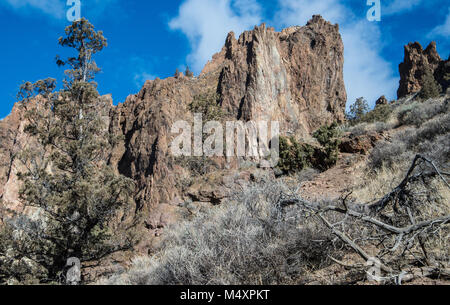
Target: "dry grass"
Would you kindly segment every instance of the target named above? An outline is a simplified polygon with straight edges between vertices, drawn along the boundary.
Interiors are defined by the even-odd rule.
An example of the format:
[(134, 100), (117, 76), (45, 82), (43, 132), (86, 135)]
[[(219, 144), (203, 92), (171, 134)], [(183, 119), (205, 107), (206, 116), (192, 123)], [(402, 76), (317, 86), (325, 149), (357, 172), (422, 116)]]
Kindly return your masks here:
[(398, 104), (393, 112), (393, 117), (397, 122), (397, 126), (407, 126), (393, 132), (391, 141), (387, 142), (379, 142), (370, 155), (369, 166), (371, 170), (379, 171), (384, 167), (392, 168), (395, 171), (394, 167), (399, 165), (404, 166), (403, 162), (418, 153), (425, 155), (433, 160), (443, 168), (447, 168), (450, 158), (450, 145), (448, 140), (450, 137), (450, 99), (439, 98), (424, 102), (412, 101), (408, 101), (403, 104)]
[[(369, 203), (379, 199), (399, 185), (404, 178), (416, 154), (421, 154), (434, 161), (437, 167), (442, 171), (448, 172), (450, 164), (450, 116), (449, 99), (440, 98), (425, 102), (409, 101), (397, 105), (388, 124), (402, 128), (391, 131), (391, 140), (379, 142), (370, 154), (366, 174), (360, 185), (353, 190), (353, 197), (359, 202)], [(429, 220), (450, 214), (450, 190), (437, 175), (431, 175), (433, 172), (429, 165), (423, 164), (414, 172), (418, 175), (421, 171), (425, 176), (410, 184), (406, 192), (406, 196), (400, 199), (400, 212), (394, 205), (385, 211), (385, 216), (391, 219), (395, 215), (398, 227), (410, 224), (410, 218), (402, 209), (407, 206), (411, 207), (415, 221)], [(443, 266), (448, 266), (450, 261), (449, 238), (449, 226), (441, 226), (435, 232), (419, 235), (423, 242), (423, 247), (427, 249), (428, 265)], [(409, 249), (409, 253), (418, 257), (423, 256), (422, 249), (417, 247)], [(414, 258), (404, 256), (405, 261)], [(367, 132), (367, 124), (363, 128)], [(362, 127), (354, 126), (358, 129)]]
[(267, 183), (263, 185), (253, 187), (238, 195), (231, 201), (197, 216), (193, 221), (181, 223), (168, 229), (165, 233), (165, 239), (161, 248), (153, 257), (136, 258), (131, 269), (99, 283), (104, 284), (149, 284), (153, 285), (170, 284), (205, 285), (224, 284), (228, 285), (295, 284), (303, 274), (322, 267), (328, 262), (327, 255), (332, 249), (331, 236), (327, 230), (303, 219), (295, 209), (285, 210), (276, 205), (280, 191), (286, 187), (278, 183)]

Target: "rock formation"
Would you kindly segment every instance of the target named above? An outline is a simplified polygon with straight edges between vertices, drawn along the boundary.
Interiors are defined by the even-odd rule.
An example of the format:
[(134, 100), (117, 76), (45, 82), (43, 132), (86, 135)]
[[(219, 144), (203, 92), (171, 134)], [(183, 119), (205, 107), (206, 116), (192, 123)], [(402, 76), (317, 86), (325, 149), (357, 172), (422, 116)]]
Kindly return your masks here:
[(388, 101), (384, 95), (380, 97), (376, 102), (376, 106), (383, 105), (387, 105), (388, 103)]
[[(138, 215), (144, 219), (143, 223), (151, 236), (157, 235), (160, 228), (186, 212), (186, 202), (199, 206), (203, 203), (217, 204), (231, 191), (257, 171), (256, 166), (243, 177), (237, 170), (237, 163), (216, 159), (210, 160), (209, 174), (204, 178), (196, 180), (191, 167), (186, 160), (178, 160), (170, 153), (170, 144), (175, 135), (171, 134), (171, 128), (174, 122), (181, 120), (192, 122), (194, 118), (189, 106), (197, 95), (216, 91), (220, 97), (219, 104), (227, 120), (253, 120), (280, 121), (281, 134), (294, 134), (307, 139), (312, 132), (322, 125), (336, 121), (341, 122), (345, 120), (346, 94), (343, 77), (343, 46), (338, 25), (333, 25), (318, 16), (313, 16), (306, 26), (289, 28), (279, 32), (262, 25), (244, 33), (237, 39), (230, 32), (223, 48), (205, 67), (200, 76), (191, 78), (180, 75), (162, 80), (147, 81), (139, 93), (128, 97), (124, 103), (117, 106), (107, 105), (105, 118), (112, 134), (123, 135), (123, 141), (112, 150), (110, 163), (122, 174), (135, 180), (137, 185), (134, 213), (123, 215), (122, 221), (131, 221)], [(7, 207), (19, 204), (17, 194), (19, 187), (15, 174), (20, 166), (19, 161), (14, 159), (14, 151), (30, 142), (23, 132), (23, 114), (16, 108), (10, 117), (0, 123), (0, 132), (11, 137), (3, 137), (0, 146), (0, 198)]]
[(358, 154), (367, 155), (375, 146), (377, 142), (383, 139), (383, 135), (376, 132), (372, 132), (367, 134), (361, 135), (347, 135), (343, 137), (339, 146), (340, 151), (344, 153), (349, 153), (353, 154), (358, 153)]
[(347, 98), (343, 78), (343, 46), (339, 31), (338, 25), (332, 25), (318, 16), (314, 16), (305, 27), (292, 27), (284, 30), (280, 33), (275, 32), (273, 28), (266, 28), (264, 24), (252, 31), (244, 32), (237, 41), (232, 32), (228, 35), (225, 46), (220, 53), (215, 55), (212, 62), (207, 63), (202, 74), (220, 70), (219, 91), (222, 96), (222, 106), (229, 111), (238, 114), (238, 118), (246, 120), (277, 119), (284, 124), (285, 130), (300, 131), (309, 133), (325, 122), (344, 121), (344, 109)]
[(405, 52), (404, 61), (399, 65), (400, 77), (400, 85), (397, 93), (399, 99), (410, 94), (419, 92), (422, 88), (423, 84), (423, 76), (427, 73), (431, 72), (434, 76), (436, 80), (443, 88), (445, 92), (449, 85), (449, 79), (445, 77), (450, 71), (450, 67), (449, 60), (446, 61), (442, 60), (437, 51), (435, 42), (431, 42), (424, 51), (420, 43), (414, 42), (405, 46)]
[(450, 87), (450, 54), (448, 58), (446, 61), (441, 61), (438, 67), (435, 71), (434, 76), (435, 74), (435, 78), (442, 87), (444, 93), (447, 92)]

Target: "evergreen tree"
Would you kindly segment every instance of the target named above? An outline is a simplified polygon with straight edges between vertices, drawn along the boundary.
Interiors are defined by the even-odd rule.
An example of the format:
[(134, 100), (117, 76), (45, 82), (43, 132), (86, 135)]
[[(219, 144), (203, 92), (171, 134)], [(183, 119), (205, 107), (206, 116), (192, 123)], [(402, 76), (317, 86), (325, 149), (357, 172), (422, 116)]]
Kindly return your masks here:
[[(65, 72), (64, 89), (55, 93), (56, 81), (52, 78), (33, 83), (27, 82), (21, 86), (18, 97), (26, 111), (26, 118), (29, 123), (26, 128), (26, 132), (38, 140), (40, 149), (35, 148), (24, 151), (20, 157), (27, 170), (18, 175), (24, 186), (20, 189), (20, 197), (26, 206), (35, 209), (39, 216), (37, 220), (21, 216), (9, 221), (7, 226), (0, 235), (0, 256), (4, 258), (0, 263), (3, 267), (0, 271), (6, 277), (13, 277), (19, 281), (24, 281), (31, 275), (40, 282), (55, 281), (63, 269), (68, 258), (76, 257), (83, 262), (97, 259), (115, 251), (132, 247), (132, 240), (125, 235), (111, 234), (111, 221), (118, 209), (129, 201), (134, 183), (129, 179), (116, 174), (112, 167), (108, 164), (109, 152), (116, 139), (109, 134), (107, 126), (101, 116), (102, 104), (94, 80), (95, 74), (100, 71), (93, 59), (93, 55), (101, 51), (106, 45), (106, 40), (101, 31), (95, 31), (94, 27), (84, 18), (65, 28), (65, 36), (59, 39), (59, 45), (74, 49), (77, 55), (64, 60), (57, 58), (57, 65), (67, 65), (71, 68)], [(13, 264), (25, 260), (32, 263), (33, 271), (27, 263), (23, 269), (9, 267), (5, 263)]]
[(362, 118), (369, 110), (369, 107), (367, 101), (362, 97), (361, 97), (357, 99), (354, 104), (350, 106), (350, 110), (349, 117), (351, 120), (358, 120)]
[(433, 71), (427, 70), (425, 74), (423, 75), (422, 80), (422, 89), (419, 94), (420, 99), (425, 99), (434, 98), (439, 96), (442, 90), (442, 88), (436, 80), (432, 72)]
[(326, 170), (332, 167), (337, 163), (339, 156), (339, 146), (341, 143), (340, 137), (341, 135), (336, 122), (335, 122), (330, 125), (325, 125), (320, 127), (313, 135), (314, 139), (315, 137), (321, 145), (322, 149), (320, 153), (316, 153), (317, 160), (315, 165), (322, 170)]
[(180, 76), (180, 72), (178, 68), (177, 68), (175, 72), (174, 77), (177, 78)]
[(190, 70), (189, 66), (186, 67), (185, 76), (189, 78), (190, 78), (194, 77), (194, 73)]

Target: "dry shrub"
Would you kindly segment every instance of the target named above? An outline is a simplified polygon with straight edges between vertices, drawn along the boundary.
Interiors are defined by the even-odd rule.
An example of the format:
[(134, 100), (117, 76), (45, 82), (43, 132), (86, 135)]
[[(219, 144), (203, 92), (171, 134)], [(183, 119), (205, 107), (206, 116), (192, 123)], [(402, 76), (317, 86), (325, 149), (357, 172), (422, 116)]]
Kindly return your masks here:
[(380, 133), (389, 130), (393, 128), (396, 124), (391, 122), (391, 120), (385, 122), (364, 123), (360, 123), (354, 126), (349, 126), (342, 131), (347, 132), (354, 136), (358, 136), (368, 134), (374, 132)]
[(445, 113), (448, 109), (448, 103), (443, 103), (439, 98), (434, 100), (430, 100), (426, 102), (422, 103), (417, 101), (407, 105), (398, 110), (397, 114), (400, 125), (414, 125), (420, 127), (423, 123), (440, 114)]
[(425, 140), (432, 140), (438, 136), (446, 134), (450, 132), (450, 112), (444, 115), (432, 120), (430, 120), (423, 124), (421, 128), (417, 131), (417, 136), (414, 143), (411, 144), (416, 144)]
[(393, 141), (392, 143), (386, 142), (379, 142), (372, 151), (369, 160), (369, 167), (374, 170), (378, 170), (385, 166), (391, 169), (393, 165), (397, 164), (403, 160), (409, 160), (413, 154), (407, 150), (407, 146), (404, 142), (398, 141)]
[(344, 129), (345, 132), (349, 132), (353, 135), (355, 136), (359, 136), (367, 133), (367, 126), (370, 124), (366, 123), (361, 123), (354, 126), (350, 126)]
[(412, 156), (418, 153), (423, 154), (432, 159), (444, 168), (448, 162), (450, 155), (449, 141), (448, 141), (450, 130), (450, 113), (446, 113), (437, 115), (426, 121), (420, 120), (420, 127), (409, 127), (398, 132), (393, 135), (391, 142), (382, 141), (377, 144), (370, 155), (369, 162), (369, 167), (373, 170), (378, 170), (384, 166), (390, 167), (394, 164), (402, 161), (411, 159)]
[(306, 272), (320, 268), (327, 264), (327, 255), (332, 249), (331, 235), (324, 227), (304, 219), (295, 206), (283, 208), (277, 205), (281, 191), (287, 187), (279, 183), (267, 183), (252, 187), (237, 195), (229, 202), (198, 215), (191, 221), (178, 224), (165, 231), (165, 238), (161, 248), (154, 257), (138, 258), (134, 261), (132, 268), (123, 274), (116, 275), (109, 279), (101, 281), (102, 284), (185, 284), (189, 285), (222, 284), (226, 285), (293, 284)]

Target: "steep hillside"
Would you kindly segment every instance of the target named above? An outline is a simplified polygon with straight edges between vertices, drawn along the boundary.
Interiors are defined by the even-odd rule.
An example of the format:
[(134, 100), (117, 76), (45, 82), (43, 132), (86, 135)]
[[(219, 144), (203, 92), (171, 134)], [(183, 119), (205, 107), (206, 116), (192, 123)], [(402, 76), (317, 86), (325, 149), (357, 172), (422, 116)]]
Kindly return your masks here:
[[(233, 32), (227, 36), (223, 49), (212, 57), (198, 77), (179, 74), (174, 77), (147, 81), (141, 90), (115, 107), (110, 95), (98, 98), (98, 110), (107, 126), (110, 138), (118, 138), (111, 150), (106, 151), (107, 163), (117, 173), (132, 179), (137, 184), (132, 200), (121, 208), (109, 225), (113, 230), (119, 227), (133, 233), (136, 240), (134, 247), (82, 263), (83, 283), (92, 283), (104, 277), (104, 283), (149, 284), (234, 284), (365, 283), (366, 274), (362, 264), (374, 257), (383, 259), (382, 270), (389, 278), (383, 282), (401, 281), (404, 275), (414, 280), (417, 265), (428, 276), (436, 278), (448, 271), (449, 162), (449, 96), (446, 92), (449, 63), (440, 58), (433, 43), (424, 51), (418, 43), (405, 46), (405, 60), (400, 66), (399, 100), (389, 102), (382, 96), (373, 111), (351, 119), (346, 113), (347, 96), (343, 79), (344, 49), (338, 25), (333, 25), (319, 16), (314, 16), (305, 26), (291, 27), (278, 32), (262, 24), (236, 38)], [(172, 128), (180, 120), (194, 126), (194, 113), (201, 113), (204, 121), (216, 121), (224, 126), (229, 121), (278, 121), (280, 126), (282, 167), (270, 168), (261, 167), (261, 157), (236, 157), (174, 156), (170, 146), (177, 135)], [(18, 102), (10, 115), (0, 123), (0, 225), (16, 215), (39, 220), (39, 209), (25, 208), (19, 197), (20, 183), (17, 175), (26, 168), (18, 153), (27, 148), (42, 149), (24, 129), (27, 124), (23, 107)], [(33, 102), (37, 107), (46, 100), (38, 95)], [(436, 96), (421, 97), (425, 91)], [(356, 272), (345, 272), (357, 265)], [(324, 282), (324, 274), (331, 279)]]

